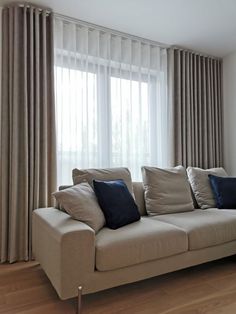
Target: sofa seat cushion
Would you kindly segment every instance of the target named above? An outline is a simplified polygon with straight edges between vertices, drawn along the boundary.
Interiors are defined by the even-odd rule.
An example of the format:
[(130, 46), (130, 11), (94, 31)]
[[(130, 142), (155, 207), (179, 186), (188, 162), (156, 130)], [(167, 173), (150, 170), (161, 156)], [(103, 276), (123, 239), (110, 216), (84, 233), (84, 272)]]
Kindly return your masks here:
[(220, 209), (220, 211), (226, 214), (235, 215), (236, 215), (236, 209)]
[(224, 211), (217, 209), (213, 209), (200, 210), (202, 209), (197, 209), (192, 212), (173, 214), (164, 215), (150, 218), (160, 221), (169, 223), (179, 227), (187, 232), (189, 240), (189, 250), (195, 250), (203, 248), (209, 247), (236, 240), (236, 216), (228, 214)]
[(148, 217), (142, 217), (141, 220), (115, 230), (113, 230), (106, 228), (101, 229), (96, 236), (96, 268), (100, 271), (106, 271), (120, 268), (145, 262), (181, 253), (187, 251), (188, 247), (188, 238), (186, 233), (178, 227), (162, 222), (153, 220)]

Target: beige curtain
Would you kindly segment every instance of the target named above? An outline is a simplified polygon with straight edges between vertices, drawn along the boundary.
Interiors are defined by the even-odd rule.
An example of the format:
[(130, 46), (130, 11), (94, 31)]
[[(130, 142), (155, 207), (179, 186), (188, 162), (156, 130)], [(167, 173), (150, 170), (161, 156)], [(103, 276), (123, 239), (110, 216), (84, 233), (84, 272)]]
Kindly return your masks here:
[(29, 260), (31, 256), (31, 214), (35, 208), (47, 206), (51, 204), (51, 192), (55, 190), (56, 182), (55, 130), (54, 101), (52, 28), (53, 18), (47, 11), (29, 6), (13, 6), (3, 8), (2, 17), (2, 37), (3, 42), (2, 63), (2, 95), (1, 118), (1, 145), (0, 168), (0, 262), (10, 261)]
[(193, 166), (205, 168), (221, 166), (223, 161), (222, 157), (223, 153), (222, 136), (222, 61), (215, 58), (203, 56), (192, 52), (179, 49), (174, 49), (171, 51), (174, 71), (173, 76), (173, 115), (174, 130), (173, 134), (174, 140), (174, 163), (186, 166)]

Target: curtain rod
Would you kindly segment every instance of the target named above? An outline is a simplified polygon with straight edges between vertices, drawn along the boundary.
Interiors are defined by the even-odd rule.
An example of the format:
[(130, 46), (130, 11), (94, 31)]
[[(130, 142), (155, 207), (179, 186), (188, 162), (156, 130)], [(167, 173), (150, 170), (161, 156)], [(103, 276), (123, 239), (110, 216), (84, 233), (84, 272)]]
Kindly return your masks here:
[(54, 17), (59, 18), (65, 21), (65, 22), (69, 22), (76, 23), (80, 24), (89, 28), (95, 28), (100, 30), (101, 31), (107, 32), (111, 34), (116, 35), (129, 39), (131, 39), (143, 42), (144, 43), (150, 44), (164, 49), (170, 48), (170, 46), (166, 44), (159, 43), (159, 42), (147, 39), (137, 36), (130, 34), (105, 27), (95, 24), (78, 19), (66, 16), (58, 13), (54, 13)]

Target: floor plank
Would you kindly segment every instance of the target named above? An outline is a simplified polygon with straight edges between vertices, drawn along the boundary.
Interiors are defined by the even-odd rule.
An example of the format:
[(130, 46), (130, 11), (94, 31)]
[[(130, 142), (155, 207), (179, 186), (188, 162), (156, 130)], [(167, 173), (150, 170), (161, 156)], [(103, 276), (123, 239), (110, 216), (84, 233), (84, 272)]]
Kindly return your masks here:
[[(90, 314), (176, 314), (232, 314), (236, 313), (236, 257), (228, 258), (157, 277), (140, 282), (111, 289), (91, 295), (83, 296), (83, 314)], [(75, 299), (64, 301), (60, 300), (45, 274), (36, 262), (30, 262), (26, 263), (16, 263), (12, 265), (6, 264), (0, 266), (0, 314), (74, 314), (76, 301)]]

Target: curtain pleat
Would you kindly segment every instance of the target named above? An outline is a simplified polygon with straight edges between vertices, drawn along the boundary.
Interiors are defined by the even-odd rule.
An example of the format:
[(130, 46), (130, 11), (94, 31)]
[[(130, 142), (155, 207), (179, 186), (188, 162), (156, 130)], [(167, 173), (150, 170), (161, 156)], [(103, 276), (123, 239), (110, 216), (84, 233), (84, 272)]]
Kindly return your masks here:
[(52, 204), (51, 193), (56, 189), (56, 152), (54, 98), (53, 63), (52, 15), (46, 11), (34, 7), (14, 5), (3, 9), (3, 30), (2, 85), (1, 130), (0, 183), (0, 262), (11, 262), (31, 259), (31, 246), (32, 212), (35, 208), (48, 206)]
[(223, 165), (222, 146), (222, 62), (221, 60), (203, 56), (192, 52), (179, 49), (173, 49), (174, 61), (174, 89), (173, 93), (174, 127), (174, 163), (186, 166), (193, 166), (207, 168), (221, 166)]

